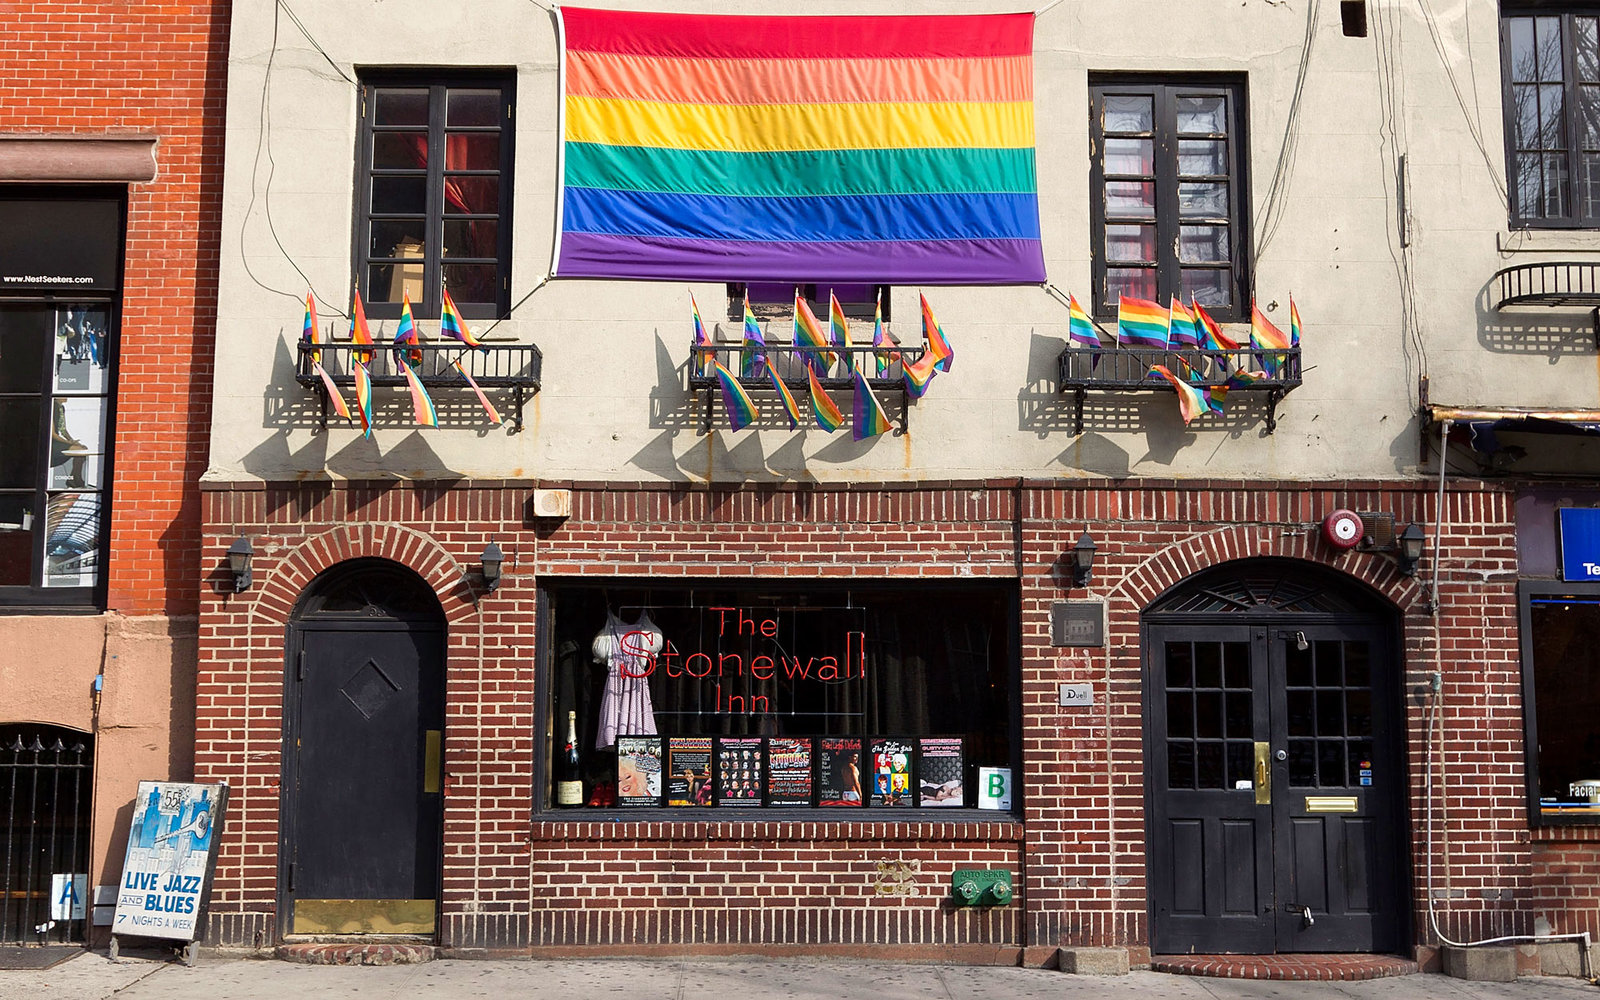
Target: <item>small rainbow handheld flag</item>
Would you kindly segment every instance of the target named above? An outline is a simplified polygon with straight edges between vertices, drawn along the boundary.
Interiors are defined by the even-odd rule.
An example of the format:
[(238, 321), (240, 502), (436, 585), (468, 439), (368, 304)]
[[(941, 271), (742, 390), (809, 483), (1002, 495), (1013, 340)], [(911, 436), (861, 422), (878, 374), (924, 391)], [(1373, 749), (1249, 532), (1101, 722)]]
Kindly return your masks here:
[(768, 375), (783, 405), (787, 416), (789, 420), (790, 430), (794, 430), (802, 420), (796, 401), (787, 386), (768, 362), (765, 367)]
[(876, 297), (875, 306), (873, 346), (875, 350), (874, 357), (876, 378), (885, 378), (893, 361), (899, 358), (898, 352), (890, 349), (887, 334), (882, 319), (881, 290)]
[[(375, 343), (366, 317), (359, 291), (354, 294), (349, 338), (352, 344), (371, 345)], [(373, 351), (352, 351), (352, 358), (357, 364), (366, 365), (372, 360)]]
[(1234, 350), (1240, 348), (1240, 343), (1232, 339), (1225, 334), (1218, 323), (1213, 319), (1201, 304), (1195, 301), (1192, 307), (1202, 338), (1204, 348), (1208, 350)]
[(803, 351), (801, 356), (809, 369), (825, 376), (837, 359), (835, 354), (827, 349), (829, 345), (818, 321), (798, 287), (795, 294), (793, 343), (798, 347), (806, 347), (819, 349)]
[(1290, 348), (1289, 339), (1259, 311), (1252, 301), (1250, 341), (1253, 348), (1267, 351), (1258, 356), (1263, 368), (1268, 375), (1275, 377), (1286, 358), (1285, 354), (1277, 353)]
[[(305, 310), (303, 322), (302, 343), (316, 345), (321, 343), (318, 328), (317, 318), (312, 293), (308, 291), (305, 303)], [(313, 363), (320, 363), (321, 351), (312, 351), (310, 356)]]
[(713, 359), (711, 364), (720, 384), (723, 399), (732, 430), (736, 432), (743, 429), (760, 416), (753, 402), (736, 377), (720, 361)]
[(1119, 346), (1150, 347), (1167, 351), (1170, 341), (1169, 313), (1156, 302), (1125, 296), (1120, 296), (1119, 306), (1117, 342)]
[(811, 399), (814, 415), (818, 427), (830, 433), (836, 431), (844, 422), (843, 414), (822, 388), (813, 369), (808, 368), (807, 372)]
[(855, 393), (853, 407), (853, 420), (852, 431), (854, 440), (859, 441), (879, 435), (891, 429), (892, 425), (882, 407), (871, 392), (866, 380), (860, 371), (853, 371)]
[[(313, 370), (321, 379), (326, 396), (337, 414), (348, 421), (352, 419), (348, 406), (331, 377), (320, 362), (321, 352), (317, 350), (311, 353)], [(308, 291), (303, 325), (302, 340), (308, 344), (322, 344), (312, 294)]]
[(747, 377), (758, 375), (763, 367), (767, 364), (766, 345), (759, 323), (751, 308), (747, 291), (744, 297), (743, 322), (744, 349), (742, 353), (742, 374)]
[(1100, 348), (1101, 342), (1092, 319), (1070, 292), (1068, 296), (1069, 320), (1068, 339), (1071, 346), (1083, 348)]
[(844, 348), (841, 354), (846, 372), (855, 372), (855, 364), (853, 354), (848, 350), (852, 346), (849, 332), (848, 321), (835, 294), (830, 290), (829, 312), (830, 316), (830, 343), (835, 347)]
[(1194, 317), (1177, 297), (1173, 296), (1170, 300), (1169, 321), (1170, 334), (1169, 343), (1172, 348), (1189, 350), (1197, 349), (1200, 345)]
[[(690, 290), (691, 299), (693, 334), (692, 345), (697, 348), (711, 346), (712, 340), (703, 323), (698, 305), (692, 290)], [(705, 353), (691, 352), (694, 363), (698, 365), (701, 376), (714, 374), (713, 364), (715, 357), (714, 353)]]
[(422, 352), (418, 350), (399, 350), (399, 345), (418, 345), (420, 341), (413, 317), (408, 291), (403, 293), (403, 307), (394, 338), (394, 344), (398, 347), (394, 352), (397, 366), (416, 368), (422, 363)]
[(1163, 365), (1151, 365), (1148, 375), (1163, 377), (1173, 386), (1177, 393), (1180, 411), (1183, 420), (1186, 426), (1195, 418), (1211, 410), (1205, 398), (1197, 388), (1174, 374)]
[(365, 362), (356, 359), (352, 365), (357, 402), (365, 437), (370, 437), (373, 422), (372, 389), (370, 373)]
[(457, 307), (447, 289), (442, 289), (441, 326), (441, 335), (458, 341), (472, 348), (487, 351), (487, 347), (480, 342), (472, 333), (461, 316)]
[(949, 372), (953, 359), (954, 351), (936, 319), (926, 297), (919, 293), (924, 337), (930, 352), (935, 359), (933, 367), (940, 372)]
[(909, 395), (915, 399), (920, 399), (925, 393), (935, 373), (934, 365), (936, 360), (931, 352), (925, 351), (916, 361), (902, 366), (902, 373)]
[(1296, 305), (1291, 295), (1289, 300), (1290, 316), (1290, 348), (1296, 348), (1300, 347), (1301, 333), (1301, 326), (1300, 319)]
[(494, 424), (498, 425), (503, 422), (501, 415), (488, 399), (481, 388), (461, 363), (459, 359), (452, 359), (451, 364), (474, 391), (479, 401)]
[(434, 404), (413, 367), (409, 364), (400, 364), (400, 369), (407, 381), (413, 402), (414, 418), (419, 425), (429, 427), (437, 427), (437, 412)]

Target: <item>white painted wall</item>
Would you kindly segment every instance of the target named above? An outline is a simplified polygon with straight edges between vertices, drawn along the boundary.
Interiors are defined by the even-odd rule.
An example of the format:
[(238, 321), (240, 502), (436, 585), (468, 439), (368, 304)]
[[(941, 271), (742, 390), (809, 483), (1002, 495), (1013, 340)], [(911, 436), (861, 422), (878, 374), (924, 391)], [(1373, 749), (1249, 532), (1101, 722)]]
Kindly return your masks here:
[[(700, 409), (682, 387), (691, 327), (684, 284), (557, 281), (543, 287), (493, 337), (537, 344), (544, 352), (544, 389), (527, 407), (524, 432), (478, 426), (415, 429), (403, 391), (386, 392), (371, 440), (343, 426), (316, 430), (316, 396), (291, 378), (307, 278), (329, 316), (348, 303), (357, 92), (272, 4), (235, 4), (231, 42), (216, 393), (209, 479), (469, 475), (491, 477), (844, 481), (1074, 475), (1341, 478), (1415, 474), (1417, 376), (1429, 374), (1432, 401), (1463, 405), (1596, 406), (1597, 373), (1587, 313), (1539, 311), (1508, 320), (1487, 309), (1490, 277), (1500, 266), (1600, 250), (1595, 234), (1510, 233), (1503, 201), (1504, 179), (1497, 6), (1490, 0), (1432, 4), (1433, 30), (1412, 0), (1372, 0), (1372, 36), (1344, 38), (1336, 2), (1320, 1), (1294, 148), (1270, 232), (1261, 220), (1282, 147), (1311, 0), (1063, 0), (1037, 19), (1035, 64), (1039, 186), (1047, 268), (1054, 284), (1089, 300), (1088, 73), (1102, 71), (1246, 73), (1258, 299), (1285, 329), (1291, 291), (1305, 323), (1305, 384), (1281, 404), (1277, 434), (1263, 437), (1260, 402), (1243, 402), (1224, 424), (1205, 417), (1185, 430), (1171, 395), (1093, 396), (1084, 435), (1072, 434), (1068, 401), (1053, 388), (1067, 312), (1037, 287), (925, 289), (958, 353), (955, 365), (912, 410), (910, 435), (854, 444), (847, 432), (727, 431), (699, 434)], [(547, 274), (554, 221), (558, 50), (553, 17), (529, 0), (322, 0), (297, 6), (302, 22), (347, 76), (362, 68), (421, 66), (516, 67), (517, 88), (513, 302)], [(965, 12), (1012, 9), (984, 3), (817, 0), (806, 14)], [(671, 8), (712, 13), (792, 12), (792, 5), (756, 0), (699, 0)], [(1410, 245), (1401, 253), (1395, 185), (1397, 155), (1408, 160)], [(895, 288), (896, 333), (914, 343), (917, 287)], [(726, 302), (721, 285), (694, 286), (709, 321)], [(1403, 273), (1408, 274), (1414, 324), (1403, 327)], [(270, 64), (270, 127), (263, 127), (263, 88)]]

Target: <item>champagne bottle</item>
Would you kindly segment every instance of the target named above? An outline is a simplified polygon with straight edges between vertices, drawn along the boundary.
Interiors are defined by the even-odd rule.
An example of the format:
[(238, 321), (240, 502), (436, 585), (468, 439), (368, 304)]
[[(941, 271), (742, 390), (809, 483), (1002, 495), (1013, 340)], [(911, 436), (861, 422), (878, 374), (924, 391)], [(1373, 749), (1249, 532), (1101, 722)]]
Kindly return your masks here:
[(556, 804), (561, 807), (575, 807), (584, 805), (582, 774), (582, 762), (578, 744), (576, 721), (576, 711), (569, 711), (566, 743), (556, 763)]

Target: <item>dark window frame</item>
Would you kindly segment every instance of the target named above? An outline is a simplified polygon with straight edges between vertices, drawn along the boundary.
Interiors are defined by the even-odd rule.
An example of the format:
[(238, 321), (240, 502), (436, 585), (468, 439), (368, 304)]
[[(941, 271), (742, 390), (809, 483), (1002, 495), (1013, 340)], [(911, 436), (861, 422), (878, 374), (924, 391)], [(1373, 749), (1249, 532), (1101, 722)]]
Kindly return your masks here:
[[(1574, 16), (1600, 17), (1600, 8), (1525, 1), (1503, 4), (1499, 24), (1503, 121), (1508, 210), (1511, 227), (1515, 229), (1600, 229), (1600, 207), (1594, 215), (1581, 215), (1582, 116), (1578, 94), (1581, 88), (1577, 79)], [(1563, 194), (1566, 200), (1566, 213), (1553, 216), (1523, 216), (1519, 209), (1517, 160), (1519, 155), (1511, 60), (1511, 21), (1536, 17), (1560, 17), (1562, 34), (1561, 79), (1563, 106), (1560, 123), (1566, 145), (1563, 157), (1567, 176)], [(1600, 100), (1596, 100), (1596, 113), (1600, 116)], [(1541, 201), (1545, 188), (1540, 186)]]
[[(374, 302), (369, 287), (371, 266), (395, 260), (371, 255), (369, 233), (373, 218), (414, 217), (414, 213), (372, 213), (370, 189), (372, 177), (415, 175), (415, 171), (372, 167), (374, 133), (418, 131), (419, 126), (379, 126), (374, 123), (376, 108), (373, 91), (381, 88), (428, 89), (429, 97), (427, 188), (424, 212), (423, 297), (412, 301), (413, 315), (419, 319), (437, 319), (441, 312), (440, 280), (444, 264), (442, 247), (445, 218), (443, 196), (446, 157), (445, 90), (500, 88), (503, 114), (499, 127), (499, 163), (497, 171), (447, 171), (452, 175), (497, 174), (500, 180), (497, 211), (496, 258), (451, 258), (451, 263), (493, 263), (496, 267), (496, 300), (492, 303), (456, 301), (466, 319), (499, 319), (509, 315), (512, 250), (516, 82), (515, 72), (508, 70), (451, 73), (383, 70), (360, 72), (358, 138), (354, 182), (354, 222), (352, 240), (352, 264), (367, 316), (373, 319), (398, 319), (402, 308), (401, 302)], [(451, 133), (475, 131), (473, 127), (450, 127)], [(452, 222), (481, 217), (457, 215)]]
[(1551, 580), (1521, 580), (1518, 584), (1519, 642), (1524, 729), (1524, 752), (1526, 805), (1529, 827), (1600, 826), (1600, 814), (1544, 815), (1541, 810), (1538, 723), (1538, 707), (1536, 693), (1536, 674), (1533, 655), (1534, 635), (1532, 621), (1533, 598), (1568, 596), (1600, 599), (1600, 582), (1587, 582)]
[(116, 435), (119, 387), (121, 310), (124, 273), (128, 199), (126, 186), (46, 186), (20, 185), (6, 188), (5, 198), (72, 201), (88, 198), (111, 198), (118, 202), (116, 289), (72, 293), (66, 285), (60, 294), (32, 290), (0, 295), (0, 308), (13, 305), (59, 307), (83, 304), (105, 308), (107, 317), (105, 380), (103, 392), (89, 395), (105, 399), (105, 423), (102, 442), (103, 458), (99, 496), (98, 534), (96, 539), (97, 569), (94, 585), (78, 587), (44, 586), (45, 547), (48, 541), (48, 497), (54, 491), (50, 486), (50, 444), (54, 421), (53, 401), (56, 397), (53, 374), (54, 345), (46, 346), (36, 392), (8, 394), (13, 398), (35, 396), (39, 399), (38, 479), (33, 489), (36, 530), (30, 562), (30, 582), (26, 585), (0, 585), (0, 613), (96, 613), (106, 609), (110, 568), (110, 534), (114, 511)]
[(1110, 174), (1109, 180), (1149, 180), (1155, 187), (1155, 212), (1139, 222), (1156, 226), (1154, 260), (1118, 266), (1145, 266), (1157, 274), (1157, 299), (1165, 306), (1180, 291), (1183, 266), (1195, 269), (1197, 264), (1180, 265), (1179, 252), (1178, 155), (1175, 99), (1180, 96), (1223, 96), (1227, 115), (1226, 174), (1184, 176), (1185, 181), (1226, 182), (1229, 200), (1227, 215), (1214, 217), (1228, 227), (1230, 243), (1229, 262), (1213, 269), (1228, 272), (1232, 306), (1207, 309), (1218, 322), (1240, 322), (1249, 320), (1250, 292), (1249, 192), (1246, 79), (1239, 76), (1160, 74), (1092, 74), (1089, 81), (1091, 226), (1092, 312), (1098, 320), (1115, 320), (1117, 303), (1107, 301), (1106, 194), (1104, 98), (1108, 95), (1147, 96), (1153, 98), (1154, 115), (1151, 133), (1111, 132), (1109, 138), (1129, 137), (1148, 138), (1152, 141), (1152, 172), (1148, 175)]
[[(820, 292), (830, 290), (830, 283), (808, 282), (796, 282), (795, 287), (799, 289), (820, 320), (827, 321), (828, 301), (820, 298)], [(727, 282), (726, 287), (728, 302), (727, 318), (731, 322), (743, 322), (743, 300), (748, 284), (743, 282)], [(759, 318), (771, 320), (790, 317), (793, 309), (792, 299), (781, 303), (757, 301), (751, 303), (752, 312)], [(873, 321), (876, 302), (840, 302), (848, 319)], [(892, 286), (885, 284), (874, 284), (875, 294), (882, 305), (882, 320), (886, 323), (892, 322), (891, 294)]]

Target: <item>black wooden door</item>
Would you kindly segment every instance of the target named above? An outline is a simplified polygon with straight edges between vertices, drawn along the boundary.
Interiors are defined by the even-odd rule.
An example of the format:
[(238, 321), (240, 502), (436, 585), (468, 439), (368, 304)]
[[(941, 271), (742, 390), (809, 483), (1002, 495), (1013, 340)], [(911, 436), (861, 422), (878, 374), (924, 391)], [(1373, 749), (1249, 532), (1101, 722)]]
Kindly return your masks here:
[(286, 809), (285, 877), (290, 933), (433, 933), (438, 894), (442, 808), (439, 764), (443, 714), (443, 634), (439, 628), (400, 620), (311, 621), (296, 625), (290, 652), (291, 674)]
[(1158, 625), (1148, 629), (1147, 757), (1152, 948), (1159, 953), (1263, 953), (1325, 951), (1395, 951), (1401, 946), (1404, 921), (1402, 728), (1383, 628), (1360, 624), (1312, 623), (1279, 617), (1247, 623)]

